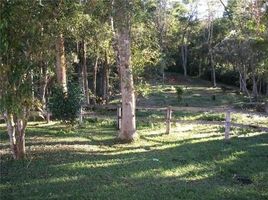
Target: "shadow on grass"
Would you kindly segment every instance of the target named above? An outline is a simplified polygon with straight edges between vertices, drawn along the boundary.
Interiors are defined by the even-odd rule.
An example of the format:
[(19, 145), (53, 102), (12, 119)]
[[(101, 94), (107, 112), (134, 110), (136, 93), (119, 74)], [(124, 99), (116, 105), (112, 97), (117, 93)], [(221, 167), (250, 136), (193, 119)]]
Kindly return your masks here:
[[(229, 145), (220, 140), (213, 140), (197, 142), (190, 139), (172, 143), (168, 142), (151, 145), (147, 151), (142, 147), (128, 145), (109, 150), (89, 151), (70, 148), (60, 150), (33, 152), (31, 160), (15, 161), (3, 157), (1, 164), (1, 194), (4, 199), (265, 199), (267, 195), (268, 165), (267, 143), (268, 137), (266, 133), (252, 137), (232, 139)], [(241, 185), (234, 182), (232, 178), (234, 174), (246, 175), (253, 180), (253, 185)], [(67, 142), (66, 145), (82, 145), (86, 144), (97, 145), (101, 143), (109, 145), (114, 144), (114, 140), (104, 139), (103, 141)], [(54, 142), (45, 144), (53, 146)]]

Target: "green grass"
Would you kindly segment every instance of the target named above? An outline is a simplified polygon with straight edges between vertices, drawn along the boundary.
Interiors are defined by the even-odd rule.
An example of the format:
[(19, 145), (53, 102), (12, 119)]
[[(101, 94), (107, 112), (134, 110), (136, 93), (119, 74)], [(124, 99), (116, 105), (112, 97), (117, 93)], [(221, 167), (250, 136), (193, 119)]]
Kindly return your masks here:
[[(48, 124), (37, 122), (31, 122), (27, 130), (26, 137), (27, 158), (22, 161), (14, 161), (10, 155), (7, 134), (3, 124), (0, 124), (0, 151), (1, 155), (0, 186), (0, 198), (5, 200), (14, 199), (43, 199), (90, 199), (94, 200), (115, 199), (139, 199), (144, 200), (148, 199), (200, 200), (204, 199), (257, 200), (268, 199), (268, 133), (262, 132), (257, 132), (253, 129), (231, 128), (231, 139), (229, 143), (224, 142), (224, 127), (216, 126), (172, 124), (172, 132), (169, 136), (165, 134), (165, 111), (149, 111), (139, 110), (136, 114), (139, 139), (132, 144), (121, 144), (116, 138), (117, 134), (115, 118), (115, 111), (95, 110), (90, 119), (86, 119), (82, 125), (69, 126), (55, 122)], [(178, 102), (175, 89), (176, 85), (158, 85), (149, 87), (147, 96), (138, 98), (137, 105), (144, 106), (180, 106), (215, 107), (247, 103), (247, 98), (237, 94), (233, 91), (224, 93), (220, 88), (210, 88), (208, 83), (200, 80), (189, 80), (190, 84), (182, 82), (177, 86), (185, 88), (182, 100)], [(226, 113), (200, 112), (196, 113), (177, 111), (172, 113), (173, 120), (186, 120), (224, 121)], [(268, 116), (239, 114), (232, 114), (232, 122), (268, 127)], [(233, 178), (235, 174), (250, 178), (254, 183), (247, 185), (242, 183)], [(111, 103), (117, 104), (119, 100), (117, 96)], [(216, 94), (216, 99), (211, 98)]]
[[(127, 144), (121, 144), (115, 139), (117, 134), (114, 120), (103, 120), (93, 119), (85, 121), (84, 125), (72, 127), (56, 123), (48, 125), (36, 122), (29, 125), (26, 138), (27, 152), (27, 159), (20, 161), (15, 161), (11, 159), (8, 149), (8, 138), (3, 126), (0, 126), (1, 147), (1, 178), (0, 189), (1, 199), (82, 199), (159, 199), (241, 199), (259, 200), (268, 198), (268, 134), (263, 132), (255, 132), (251, 130), (232, 129), (232, 138), (230, 143), (224, 143), (223, 138), (224, 128), (217, 126), (189, 125), (177, 125), (172, 127), (172, 134), (168, 135), (163, 134), (165, 131), (164, 126), (150, 127), (144, 128), (141, 123), (139, 130), (140, 138), (135, 143)], [(238, 182), (233, 178), (234, 174), (250, 177), (254, 184), (244, 185)], [(139, 117), (147, 116), (144, 112)]]
[[(209, 107), (224, 106), (232, 104), (238, 104), (242, 102), (247, 102), (247, 98), (242, 95), (237, 95), (234, 91), (228, 92), (224, 92), (218, 87), (215, 88), (204, 85), (197, 86), (193, 85), (177, 85), (183, 88), (184, 88), (184, 92), (180, 101), (178, 100), (175, 87), (176, 85), (159, 85), (155, 86), (152, 86), (150, 91), (148, 95), (144, 98), (139, 98), (138, 105), (144, 106), (148, 105), (159, 106), (176, 106)], [(215, 100), (212, 99), (213, 95), (215, 95)]]

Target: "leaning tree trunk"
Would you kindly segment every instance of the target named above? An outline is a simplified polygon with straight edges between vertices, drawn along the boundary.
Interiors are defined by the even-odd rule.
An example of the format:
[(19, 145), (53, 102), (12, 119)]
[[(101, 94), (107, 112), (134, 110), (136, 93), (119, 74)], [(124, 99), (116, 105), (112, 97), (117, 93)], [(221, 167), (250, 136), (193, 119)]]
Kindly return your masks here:
[(64, 92), (67, 92), (67, 83), (66, 66), (66, 59), (65, 54), (64, 39), (63, 34), (60, 34), (58, 38), (57, 36), (56, 43), (56, 69), (57, 81), (58, 83), (62, 88)]
[(118, 43), (119, 66), (120, 70), (121, 93), (122, 95), (122, 124), (121, 129), (119, 133), (119, 139), (126, 141), (133, 141), (136, 136), (136, 132), (135, 103), (135, 98), (133, 78), (131, 62), (131, 49), (130, 26), (130, 7), (133, 2), (124, 0), (115, 0), (116, 15), (117, 19)]

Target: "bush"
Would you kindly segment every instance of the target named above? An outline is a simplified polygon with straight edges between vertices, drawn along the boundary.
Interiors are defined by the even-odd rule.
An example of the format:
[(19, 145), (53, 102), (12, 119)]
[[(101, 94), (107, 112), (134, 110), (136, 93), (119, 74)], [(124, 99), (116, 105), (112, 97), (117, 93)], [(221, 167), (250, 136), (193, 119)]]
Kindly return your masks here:
[(177, 86), (176, 88), (176, 92), (179, 103), (180, 102), (182, 98), (183, 92), (184, 94), (184, 91), (182, 87)]
[(68, 121), (73, 123), (75, 120), (79, 112), (82, 101), (82, 94), (81, 90), (78, 85), (72, 83), (68, 83), (68, 92), (67, 94), (63, 92), (62, 88), (59, 86), (54, 87), (52, 90), (52, 94), (50, 98), (49, 97), (49, 102), (48, 106), (50, 110), (52, 113), (53, 118), (60, 120)]

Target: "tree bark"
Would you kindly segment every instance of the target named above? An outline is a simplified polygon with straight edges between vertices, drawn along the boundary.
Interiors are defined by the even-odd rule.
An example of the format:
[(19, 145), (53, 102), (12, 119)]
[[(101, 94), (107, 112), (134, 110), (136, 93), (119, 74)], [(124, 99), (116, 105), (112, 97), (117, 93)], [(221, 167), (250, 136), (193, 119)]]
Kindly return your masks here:
[(93, 96), (94, 94), (93, 101), (94, 106), (96, 104), (97, 90), (96, 92), (97, 85), (96, 87), (97, 81), (97, 73), (98, 65), (99, 55), (97, 55), (94, 66), (93, 71)]
[(66, 66), (66, 59), (65, 54), (64, 39), (63, 34), (61, 34), (57, 37), (56, 42), (56, 69), (57, 81), (58, 83), (62, 88), (64, 92), (67, 92), (67, 83)]
[(246, 93), (250, 101), (251, 103), (252, 101), (251, 96), (247, 88), (247, 86), (246, 82), (245, 77), (242, 76), (241, 72), (239, 72), (240, 76), (241, 79), (239, 80), (241, 80), (243, 92)]
[(17, 118), (16, 123), (15, 123), (13, 114), (7, 114), (6, 119), (7, 129), (9, 137), (10, 145), (13, 158), (17, 160), (22, 159), (25, 157), (25, 152), (26, 154), (25, 147), (25, 129), (27, 125), (27, 120), (16, 117)]
[(122, 125), (121, 129), (119, 133), (119, 139), (129, 142), (134, 140), (137, 135), (136, 131), (135, 102), (135, 98), (133, 78), (131, 62), (131, 47), (130, 24), (130, 8), (133, 2), (124, 0), (116, 0), (115, 3), (117, 22), (118, 44), (119, 65), (120, 71), (121, 94), (122, 96)]
[(181, 52), (182, 60), (182, 64), (184, 72), (184, 75), (186, 78), (187, 74), (187, 60), (188, 54), (187, 56), (188, 51), (187, 47), (184, 43), (181, 47)]
[(268, 82), (266, 82), (266, 96), (268, 96)]
[(7, 114), (6, 121), (7, 127), (7, 131), (9, 136), (10, 146), (13, 158), (16, 159), (17, 159), (17, 145), (16, 147), (17, 140), (16, 142), (15, 126), (14, 119), (12, 114)]
[(255, 75), (253, 75), (252, 80), (253, 84), (252, 93), (253, 98), (256, 100), (258, 99), (258, 92), (257, 83)]
[(212, 72), (211, 70), (212, 75), (211, 73), (212, 79), (212, 83), (213, 87), (216, 87), (217, 86), (216, 79), (215, 65), (214, 64), (213, 55), (209, 55), (211, 56), (211, 62)]
[(88, 81), (87, 64), (87, 47), (85, 41), (82, 41), (82, 61), (83, 81), (84, 91), (86, 102), (89, 106), (90, 102), (89, 91)]
[(120, 139), (130, 141), (134, 140), (136, 133), (135, 105), (135, 101), (134, 88), (133, 80), (132, 71), (130, 63), (131, 61), (130, 38), (129, 30), (121, 30), (118, 34), (119, 52), (120, 60), (119, 67), (120, 65), (121, 78), (121, 82), (122, 104), (122, 127), (119, 136)]
[(48, 68), (46, 64), (42, 63), (40, 75), (40, 84), (39, 97), (41, 101), (43, 106), (43, 110), (46, 109), (46, 94), (48, 82), (49, 81)]
[(109, 99), (109, 69), (108, 56), (106, 51), (105, 53), (105, 60), (104, 65), (103, 80), (103, 99), (104, 99), (106, 104), (108, 103)]

